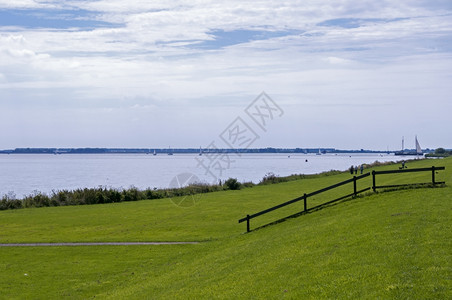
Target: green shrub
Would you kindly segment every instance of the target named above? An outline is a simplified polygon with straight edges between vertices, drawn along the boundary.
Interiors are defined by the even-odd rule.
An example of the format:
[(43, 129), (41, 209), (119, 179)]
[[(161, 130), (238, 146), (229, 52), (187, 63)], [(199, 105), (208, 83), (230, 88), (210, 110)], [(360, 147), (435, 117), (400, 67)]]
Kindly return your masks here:
[(242, 185), (243, 187), (248, 188), (254, 187), (255, 185), (254, 183), (250, 181), (251, 182), (243, 182)]
[(46, 195), (40, 192), (35, 191), (33, 194), (29, 195), (24, 198), (23, 203), (24, 207), (46, 207), (50, 206), (50, 198)]
[(230, 190), (239, 190), (241, 187), (241, 183), (235, 178), (229, 178), (229, 179), (225, 181), (225, 186)]
[(124, 201), (135, 201), (139, 200), (138, 197), (138, 189), (134, 187), (131, 187), (131, 188), (122, 192), (123, 200)]
[(68, 196), (69, 193), (70, 192), (62, 190), (64, 191), (52, 191), (51, 199), (54, 201), (58, 202), (60, 206), (71, 205)]
[(443, 154), (447, 153), (445, 149), (443, 148), (438, 148), (435, 150), (435, 154)]
[(15, 199), (11, 199), (10, 201), (9, 199), (8, 206), (7, 210), (8, 209), (14, 209), (23, 208), (23, 204), (21, 200)]
[[(0, 210), (30, 207), (59, 206), (92, 204), (115, 203), (126, 201), (134, 201), (148, 199), (150, 200), (181, 196), (187, 196), (196, 194), (213, 192), (225, 190), (237, 190), (243, 187), (248, 188), (256, 185), (252, 182), (241, 183), (235, 178), (230, 178), (222, 184), (215, 184), (195, 183), (185, 187), (169, 189), (152, 189), (140, 190), (133, 186), (128, 189), (120, 190), (105, 187), (52, 191), (50, 197), (37, 191), (32, 194), (25, 197), (21, 200), (16, 200), (14, 195), (4, 196), (0, 201)], [(292, 175), (284, 177), (279, 177), (272, 173), (266, 174), (259, 184), (271, 184), (295, 180), (333, 175), (337, 174), (342, 172), (332, 170), (321, 174), (309, 175)]]
[(112, 203), (121, 202), (121, 194), (119, 191), (112, 189), (108, 190), (107, 189), (106, 194), (105, 203)]
[(260, 184), (265, 184), (263, 185), (269, 184), (273, 184), (277, 182), (281, 182), (283, 179), (282, 177), (277, 177), (274, 173), (270, 172), (270, 173), (265, 174), (261, 181), (260, 180)]
[(86, 204), (96, 204), (97, 202), (97, 194), (96, 190), (92, 189), (85, 188), (83, 191), (84, 197)]
[(104, 190), (99, 190), (98, 192), (97, 190), (96, 197), (96, 203), (98, 204), (102, 204), (106, 202), (105, 200), (106, 198), (106, 194)]
[(24, 207), (21, 205), (23, 204), (22, 201), (15, 198), (15, 195), (10, 194), (8, 195), (4, 195), (0, 201), (0, 210), (16, 209)]

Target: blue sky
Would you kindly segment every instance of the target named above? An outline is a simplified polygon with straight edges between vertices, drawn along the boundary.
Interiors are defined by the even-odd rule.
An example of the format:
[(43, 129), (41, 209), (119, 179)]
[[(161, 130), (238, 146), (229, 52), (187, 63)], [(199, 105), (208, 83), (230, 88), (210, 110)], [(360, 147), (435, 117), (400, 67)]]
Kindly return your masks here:
[(284, 114), (269, 125), (266, 131), (255, 128), (260, 137), (252, 147), (332, 147), (346, 149), (398, 149), (404, 135), (407, 146), (417, 133), (422, 147), (452, 147), (450, 128), (452, 61), (452, 4), (448, 1), (312, 1), (293, 1), (280, 3), (272, 1), (230, 1), (223, 3), (216, 1), (70, 1), (0, 0), (0, 149), (20, 147), (191, 147), (206, 146), (215, 139), (238, 117), (253, 125), (244, 110), (263, 90), (283, 109)]
[(115, 24), (96, 20), (96, 12), (92, 12), (84, 10), (44, 9), (2, 9), (0, 12), (0, 25), (4, 27), (11, 26), (15, 26), (23, 28), (35, 29), (39, 28), (54, 29), (84, 28), (93, 29), (104, 26), (105, 27), (113, 26)]

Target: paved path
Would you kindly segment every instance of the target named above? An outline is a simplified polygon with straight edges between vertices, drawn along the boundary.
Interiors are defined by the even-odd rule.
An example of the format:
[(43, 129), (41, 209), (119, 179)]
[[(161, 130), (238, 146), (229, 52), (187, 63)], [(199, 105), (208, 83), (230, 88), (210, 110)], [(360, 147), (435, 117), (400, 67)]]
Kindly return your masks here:
[(0, 244), (0, 247), (39, 247), (44, 246), (48, 247), (53, 246), (119, 246), (142, 245), (180, 245), (195, 244), (199, 244), (199, 242), (82, 242), (78, 243), (16, 243)]

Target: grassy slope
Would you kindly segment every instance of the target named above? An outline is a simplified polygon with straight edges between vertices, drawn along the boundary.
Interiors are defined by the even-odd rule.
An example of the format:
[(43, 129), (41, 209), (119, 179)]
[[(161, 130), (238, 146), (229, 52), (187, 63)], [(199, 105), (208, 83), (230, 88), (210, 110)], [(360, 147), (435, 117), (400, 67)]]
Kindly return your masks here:
[[(349, 173), (337, 176), (305, 180), (255, 188), (204, 195), (194, 208), (180, 208), (165, 200), (90, 206), (31, 209), (0, 212), (0, 242), (125, 241), (154, 240), (212, 240), (199, 245), (167, 246), (36, 248), (0, 248), (0, 298), (42, 298), (66, 296), (83, 299), (91, 296), (149, 298), (208, 298), (257, 297), (261, 298), (338, 297), (369, 298), (381, 297), (414, 298), (451, 298), (452, 274), (452, 220), (452, 188), (408, 190), (377, 194), (349, 201), (297, 218), (243, 235), (244, 225), (235, 222), (246, 213), (252, 213), (289, 199), (350, 177)], [(269, 214), (252, 222), (253, 227), (265, 224), (301, 208), (303, 204), (296, 204), (282, 212)], [(434, 165), (446, 165), (446, 174), (439, 178), (452, 183), (452, 159), (434, 161)], [(429, 181), (429, 175), (411, 173), (413, 181)], [(430, 166), (433, 161), (422, 161), (415, 163), (408, 163), (409, 167)], [(335, 197), (333, 191), (326, 197)], [(391, 179), (381, 178), (389, 183)], [(323, 200), (319, 197), (312, 202)]]

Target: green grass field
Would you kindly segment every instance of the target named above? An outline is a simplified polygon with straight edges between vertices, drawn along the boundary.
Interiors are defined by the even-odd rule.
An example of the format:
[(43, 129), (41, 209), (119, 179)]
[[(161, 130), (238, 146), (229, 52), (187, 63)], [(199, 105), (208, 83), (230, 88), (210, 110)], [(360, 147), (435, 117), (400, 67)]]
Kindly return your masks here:
[[(254, 231), (245, 234), (246, 223), (237, 224), (238, 219), (280, 203), (349, 178), (348, 173), (231, 191), (203, 194), (194, 207), (178, 207), (168, 199), (87, 206), (36, 208), (0, 211), (0, 243), (131, 241), (202, 241), (196, 245), (33, 247), (0, 247), (0, 299), (92, 298), (139, 299), (163, 299), (257, 298), (261, 299), (340, 298), (452, 299), (452, 158), (438, 160), (425, 160), (407, 163), (409, 168), (420, 167), (445, 166), (447, 170), (437, 173), (437, 181), (445, 180), (448, 185), (442, 188), (403, 189), (389, 192), (369, 193), (365, 196), (343, 202), (270, 226), (265, 225), (303, 209), (302, 201), (252, 220), (251, 226)], [(396, 175), (382, 175), (378, 184), (422, 182), (431, 180), (431, 172)], [(351, 184), (309, 199), (309, 208), (351, 191)], [(370, 186), (372, 177), (360, 181), (358, 188)], [(375, 169), (395, 169), (399, 166), (383, 166)]]

